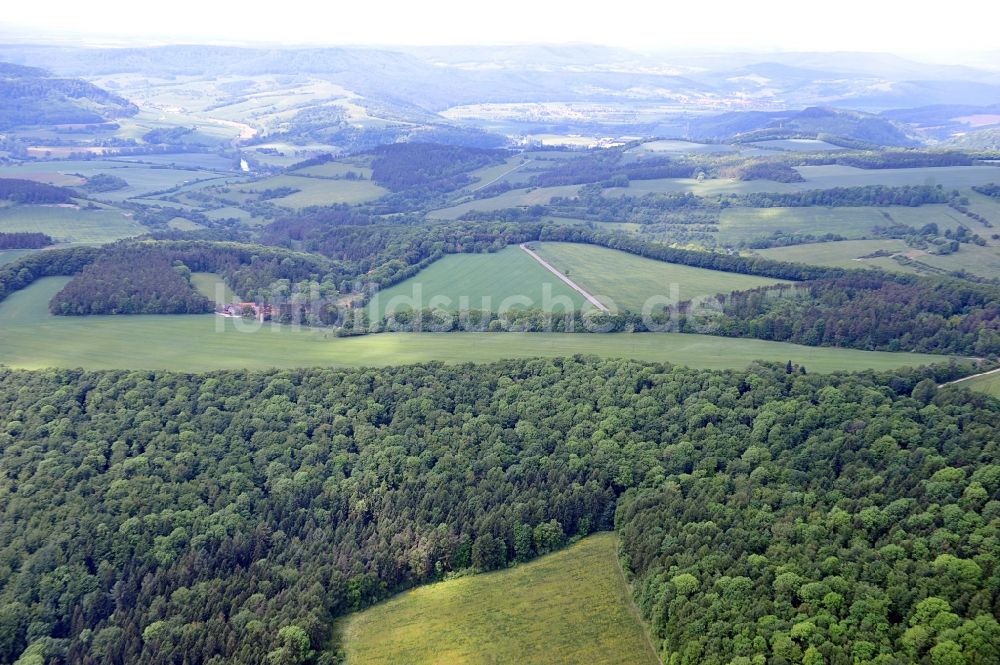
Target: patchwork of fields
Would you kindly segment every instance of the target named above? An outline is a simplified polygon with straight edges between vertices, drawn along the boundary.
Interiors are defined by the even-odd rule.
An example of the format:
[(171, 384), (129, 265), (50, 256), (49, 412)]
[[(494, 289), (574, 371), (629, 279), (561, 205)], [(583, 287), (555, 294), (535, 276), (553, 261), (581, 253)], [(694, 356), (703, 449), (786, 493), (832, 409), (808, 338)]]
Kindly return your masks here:
[(507, 570), (460, 578), (416, 588), (341, 621), (338, 630), (348, 665), (449, 663), (455, 665), (489, 662), (499, 665), (564, 664), (617, 665), (621, 663), (655, 665), (658, 661), (631, 602), (628, 589), (617, 562), (617, 538), (611, 533), (602, 533), (588, 537), (563, 550)]

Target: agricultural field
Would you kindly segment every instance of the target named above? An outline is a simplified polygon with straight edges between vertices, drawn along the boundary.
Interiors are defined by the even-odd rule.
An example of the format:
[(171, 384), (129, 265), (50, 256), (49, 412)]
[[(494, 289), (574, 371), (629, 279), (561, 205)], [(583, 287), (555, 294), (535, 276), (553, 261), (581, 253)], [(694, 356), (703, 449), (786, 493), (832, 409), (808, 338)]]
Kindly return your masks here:
[(343, 178), (351, 173), (370, 181), (372, 175), (372, 169), (366, 166), (359, 166), (342, 162), (330, 162), (306, 167), (289, 172), (290, 175), (305, 176), (333, 179)]
[(754, 142), (746, 144), (767, 150), (778, 150), (796, 152), (808, 152), (837, 151), (844, 150), (844, 148), (818, 139), (776, 139)]
[(524, 183), (530, 176), (534, 161), (519, 154), (508, 158), (502, 163), (484, 167), (468, 173), (476, 181), (460, 191), (470, 193), (499, 182)]
[[(495, 253), (453, 254), (443, 257), (411, 278), (377, 293), (368, 307), (372, 320), (381, 319), (388, 310), (397, 311), (416, 308), (430, 308), (435, 305), (450, 311), (464, 309), (461, 298), (467, 299), (469, 309), (486, 309), (497, 311), (508, 298), (528, 297), (534, 308), (544, 308), (543, 303), (552, 298), (569, 298), (575, 310), (582, 308), (585, 301), (581, 296), (518, 247), (509, 246)], [(525, 309), (527, 304), (511, 300), (509, 309)], [(554, 311), (564, 311), (563, 307), (557, 306)], [(435, 298), (448, 300), (436, 302)]]
[(212, 153), (168, 153), (166, 154), (158, 154), (116, 157), (115, 161), (183, 168), (191, 168), (221, 172), (236, 172), (236, 165), (232, 158)]
[(0, 232), (39, 232), (48, 234), (59, 244), (101, 244), (146, 233), (146, 229), (119, 210), (114, 208), (89, 209), (70, 206), (46, 205), (20, 205), (0, 208)]
[(871, 240), (853, 240), (819, 243), (812, 243), (756, 250), (754, 253), (769, 259), (816, 265), (849, 268), (880, 267), (889, 270), (893, 265), (898, 271), (913, 272), (887, 257), (860, 259), (879, 250), (884, 250), (896, 253), (904, 253), (914, 251), (903, 240), (891, 239), (873, 239)]
[(490, 211), (522, 206), (528, 206), (538, 204), (548, 204), (552, 198), (557, 196), (568, 197), (575, 196), (579, 189), (579, 184), (553, 187), (517, 189), (509, 191), (495, 197), (473, 200), (453, 206), (428, 212), (428, 217), (435, 219), (441, 219), (450, 220), (459, 219), (465, 214), (471, 211)]
[(620, 310), (641, 312), (645, 303), (652, 298), (658, 306), (667, 302), (690, 300), (698, 297), (777, 284), (778, 280), (667, 263), (608, 248), (578, 243), (542, 242), (531, 244), (531, 248), (552, 265), (599, 299), (607, 306), (613, 304)]
[(638, 146), (629, 149), (627, 153), (638, 155), (654, 153), (681, 154), (718, 154), (735, 152), (739, 150), (736, 146), (725, 144), (698, 143), (689, 141), (664, 139), (645, 142)]
[(617, 537), (612, 533), (601, 533), (587, 537), (568, 548), (506, 570), (458, 578), (413, 589), (339, 622), (338, 629), (347, 665), (447, 663), (453, 665), (488, 663), (517, 665), (570, 663), (656, 665), (658, 660), (648, 640), (617, 561)]
[(267, 190), (288, 187), (301, 191), (282, 197), (269, 200), (276, 205), (296, 209), (312, 206), (332, 205), (337, 203), (356, 204), (376, 199), (386, 194), (387, 190), (375, 184), (370, 180), (352, 180), (297, 176), (293, 174), (286, 174), (250, 183), (231, 186), (231, 193), (224, 198), (248, 200), (244, 192), (257, 193)]
[(801, 188), (791, 183), (782, 183), (763, 180), (743, 181), (726, 178), (708, 178), (701, 180), (690, 178), (667, 178), (665, 179), (637, 180), (630, 182), (628, 187), (614, 187), (603, 190), (602, 195), (608, 197), (629, 196), (640, 197), (647, 194), (678, 193), (689, 192), (699, 196), (709, 197), (728, 194), (740, 194), (770, 192), (784, 193), (797, 191)]
[(995, 241), (989, 241), (993, 244), (983, 247), (971, 244), (962, 244), (960, 251), (947, 255), (935, 255), (923, 253), (910, 254), (911, 258), (923, 264), (942, 270), (951, 272), (964, 271), (984, 278), (993, 279), (1000, 275), (1000, 248)]
[(70, 279), (54, 277), (40, 280), (0, 302), (0, 363), (16, 368), (81, 367), (88, 369), (167, 369), (192, 372), (225, 369), (320, 366), (382, 366), (438, 361), (451, 363), (489, 362), (505, 358), (562, 357), (579, 354), (676, 363), (704, 369), (741, 369), (755, 360), (800, 363), (813, 372), (853, 371), (871, 368), (881, 370), (946, 362), (948, 357), (927, 354), (876, 352), (803, 346), (785, 343), (678, 333), (617, 334), (559, 333), (390, 333), (338, 339), (326, 330), (246, 322), (213, 315), (160, 315), (57, 317), (48, 312), (48, 302)]
[(37, 250), (33, 249), (12, 249), (8, 250), (0, 250), (0, 266), (12, 262)]
[(895, 206), (882, 208), (872, 207), (820, 207), (816, 206), (791, 208), (731, 208), (723, 210), (720, 216), (718, 240), (725, 245), (733, 245), (769, 236), (779, 230), (786, 233), (821, 235), (828, 233), (837, 234), (849, 239), (859, 239), (870, 237), (873, 227), (897, 223), (919, 228), (931, 222), (937, 223), (941, 231), (975, 223), (947, 206), (942, 204), (915, 207)]
[(986, 393), (995, 397), (1000, 398), (1000, 371), (979, 376), (966, 380), (957, 382), (955, 385), (967, 388), (976, 391)]
[(796, 168), (807, 182), (794, 184), (797, 189), (821, 189), (873, 185), (899, 186), (906, 185), (942, 185), (946, 187), (966, 187), (1000, 181), (1000, 169), (992, 166), (961, 166), (883, 169), (864, 169), (841, 165), (798, 166)]

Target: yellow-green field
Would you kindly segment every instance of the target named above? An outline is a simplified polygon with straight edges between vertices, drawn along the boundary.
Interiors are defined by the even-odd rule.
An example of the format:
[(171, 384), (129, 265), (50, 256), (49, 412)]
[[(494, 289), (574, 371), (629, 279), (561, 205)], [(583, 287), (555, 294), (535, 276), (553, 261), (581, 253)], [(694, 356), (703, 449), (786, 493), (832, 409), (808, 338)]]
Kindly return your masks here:
[(989, 394), (1000, 399), (1000, 372), (986, 374), (958, 382), (954, 385)]
[(347, 665), (459, 665), (487, 663), (498, 665), (555, 665), (559, 664), (618, 665), (655, 665), (658, 661), (648, 641), (616, 561), (617, 540), (613, 534), (601, 532), (563, 550), (507, 570), (455, 579), (414, 589), (343, 620), (338, 627)]
[(581, 354), (675, 363), (706, 369), (744, 368), (755, 360), (800, 363), (813, 372), (885, 369), (945, 362), (948, 357), (910, 353), (890, 353), (811, 347), (777, 342), (675, 333), (636, 334), (540, 333), (397, 333), (336, 339), (327, 329), (303, 329), (223, 318), (214, 314), (63, 317), (49, 315), (48, 302), (70, 278), (44, 278), (0, 302), (0, 364), (21, 368), (82, 367), (89, 369), (168, 369), (184, 371), (307, 366), (382, 366), (433, 361), (454, 363), (495, 361), (506, 358), (559, 357)]
[(699, 297), (777, 284), (779, 280), (666, 263), (616, 250), (587, 244), (555, 242), (532, 243), (532, 249), (557, 269), (609, 306), (613, 303), (618, 309), (640, 312), (649, 299), (656, 299), (656, 305), (666, 304), (664, 299), (683, 301)]

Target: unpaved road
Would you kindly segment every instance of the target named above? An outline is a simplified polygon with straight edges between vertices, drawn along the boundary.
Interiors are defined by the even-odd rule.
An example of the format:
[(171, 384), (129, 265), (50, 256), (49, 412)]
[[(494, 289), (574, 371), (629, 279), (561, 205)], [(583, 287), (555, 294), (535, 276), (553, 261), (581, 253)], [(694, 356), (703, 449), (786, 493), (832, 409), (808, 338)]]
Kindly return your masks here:
[(603, 312), (610, 312), (610, 310), (595, 297), (550, 264), (529, 248), (523, 242), (519, 247), (557, 277), (573, 289), (579, 293), (589, 302)]
[(940, 388), (950, 385), (953, 385), (965, 382), (978, 377), (990, 375), (997, 373), (1000, 373), (1000, 368), (995, 369), (980, 373), (971, 375), (963, 378), (937, 385)]
[(506, 176), (518, 170), (531, 163), (533, 160), (529, 159), (517, 165), (488, 182), (480, 185), (470, 190), (470, 193), (478, 191), (500, 180)]

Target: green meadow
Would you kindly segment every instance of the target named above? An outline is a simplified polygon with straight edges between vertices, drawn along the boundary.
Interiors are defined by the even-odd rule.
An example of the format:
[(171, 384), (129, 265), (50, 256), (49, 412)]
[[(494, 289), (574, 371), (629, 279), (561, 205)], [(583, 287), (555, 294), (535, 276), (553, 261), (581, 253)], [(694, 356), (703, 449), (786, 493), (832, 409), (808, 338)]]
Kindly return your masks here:
[(969, 219), (945, 205), (938, 204), (915, 207), (895, 206), (882, 208), (874, 207), (821, 207), (817, 206), (786, 208), (731, 208), (721, 211), (718, 240), (726, 246), (769, 236), (778, 230), (788, 233), (819, 235), (831, 233), (851, 239), (858, 239), (871, 236), (873, 227), (897, 223), (919, 228), (931, 222), (937, 223), (941, 230), (954, 229)]
[[(585, 302), (582, 296), (563, 282), (517, 246), (509, 246), (495, 253), (453, 254), (445, 256), (409, 279), (378, 292), (368, 307), (372, 319), (381, 319), (389, 308), (396, 312), (415, 308), (408, 303), (414, 302), (417, 308), (439, 308), (451, 311), (462, 309), (488, 309), (495, 312), (502, 306), (507, 309), (544, 308), (546, 290), (551, 298), (568, 298), (575, 309), (580, 309)], [(528, 298), (531, 304), (519, 300), (522, 296)], [(468, 304), (462, 305), (464, 297)], [(564, 311), (563, 307), (554, 311)]]
[[(698, 297), (777, 284), (779, 280), (757, 277), (662, 262), (613, 249), (580, 243), (542, 242), (532, 244), (532, 249), (552, 265), (608, 306), (613, 302), (618, 309), (640, 312), (649, 298), (675, 298), (680, 301), (689, 300)], [(665, 304), (661, 299), (656, 304)]]
[(568, 548), (506, 570), (464, 577), (416, 588), (339, 622), (338, 629), (347, 665), (433, 664), (468, 665), (482, 663), (520, 665), (578, 664), (599, 665), (656, 665), (657, 661), (616, 560), (617, 540), (613, 533), (591, 535)]
[(326, 330), (251, 323), (213, 315), (163, 315), (56, 317), (48, 313), (48, 302), (70, 278), (44, 278), (0, 302), (0, 364), (21, 368), (82, 367), (89, 369), (169, 369), (182, 371), (309, 366), (381, 366), (437, 361), (452, 363), (487, 362), (514, 357), (561, 357), (580, 354), (674, 363), (709, 369), (743, 368), (755, 360), (799, 363), (816, 372), (886, 369), (946, 362), (947, 356), (810, 347), (751, 339), (734, 339), (704, 335), (668, 333), (642, 334), (526, 333), (389, 333), (339, 339)]
[(872, 240), (853, 240), (819, 243), (811, 243), (757, 250), (753, 252), (768, 259), (816, 265), (849, 268), (879, 267), (904, 271), (908, 270), (888, 257), (860, 259), (882, 249), (895, 253), (905, 253), (912, 250), (903, 240), (893, 239), (874, 239)]
[(387, 190), (375, 184), (370, 180), (353, 180), (298, 176), (293, 174), (286, 174), (251, 183), (233, 186), (233, 191), (257, 192), (285, 187), (293, 188), (299, 191), (290, 195), (269, 200), (276, 205), (297, 209), (313, 206), (331, 205), (337, 203), (356, 204), (376, 199), (386, 194)]
[(37, 232), (46, 233), (60, 244), (101, 244), (146, 233), (146, 229), (120, 210), (113, 208), (88, 209), (71, 206), (43, 205), (18, 205), (0, 208), (0, 232)]
[(0, 250), (0, 266), (12, 262), (37, 250), (31, 249), (13, 249), (9, 250)]
[(568, 185), (554, 187), (515, 189), (494, 197), (481, 199), (475, 199), (453, 206), (428, 212), (428, 217), (434, 219), (457, 220), (470, 211), (490, 211), (522, 206), (528, 206), (538, 204), (548, 204), (552, 198), (557, 196), (568, 197), (575, 196), (579, 189), (580, 185)]

